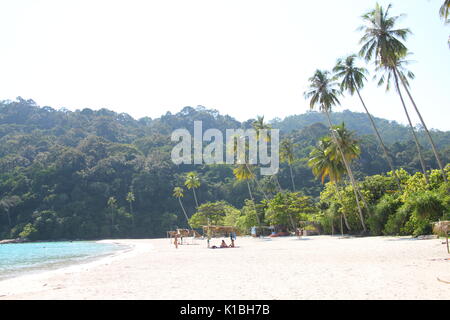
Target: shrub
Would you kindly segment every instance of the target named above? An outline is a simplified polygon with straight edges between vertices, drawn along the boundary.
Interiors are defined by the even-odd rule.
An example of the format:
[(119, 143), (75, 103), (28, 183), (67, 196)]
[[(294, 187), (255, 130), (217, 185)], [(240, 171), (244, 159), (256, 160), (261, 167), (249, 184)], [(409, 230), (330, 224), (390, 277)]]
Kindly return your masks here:
[(367, 224), (372, 235), (382, 235), (383, 231), (388, 220), (390, 216), (395, 215), (396, 212), (401, 205), (401, 200), (393, 195), (385, 194), (380, 200), (374, 207), (372, 213), (367, 220)]

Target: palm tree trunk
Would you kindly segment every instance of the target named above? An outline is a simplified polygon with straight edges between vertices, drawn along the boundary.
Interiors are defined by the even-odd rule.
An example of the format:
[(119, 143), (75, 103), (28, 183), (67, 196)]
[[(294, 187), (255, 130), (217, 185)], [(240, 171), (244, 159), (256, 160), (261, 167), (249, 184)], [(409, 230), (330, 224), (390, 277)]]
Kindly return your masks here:
[(277, 177), (277, 175), (274, 175), (272, 176), (276, 183), (278, 188), (279, 192), (282, 192), (283, 190), (281, 186)]
[(293, 192), (295, 192), (295, 191), (296, 187), (295, 189), (294, 177), (292, 168), (291, 164), (288, 163), (290, 170), (291, 181), (292, 181)]
[(425, 176), (426, 183), (428, 184), (428, 178), (424, 161), (420, 145), (415, 131), (407, 109), (401, 92), (400, 89), (398, 79), (397, 71), (395, 68), (394, 72), (394, 76), (396, 88), (402, 103), (402, 105), (408, 120), (413, 136), (416, 146), (418, 152), (419, 158), (424, 176)]
[(132, 202), (130, 200), (130, 212), (132, 219), (132, 225), (133, 231), (135, 226), (134, 217), (132, 205)]
[(250, 185), (249, 180), (246, 180), (248, 188), (249, 194), (253, 204), (255, 212), (255, 214), (259, 227), (261, 227), (261, 221), (260, 221), (256, 207), (255, 200), (254, 202), (253, 194), (252, 194)]
[[(351, 231), (351, 229), (348, 222), (345, 212), (342, 212), (344, 218), (345, 224), (348, 230)], [(335, 183), (336, 192), (342, 203), (342, 196), (339, 190), (337, 183)]]
[(7, 217), (8, 217), (8, 221), (9, 229), (11, 229), (12, 221), (11, 223), (11, 218), (9, 210), (9, 209), (10, 208), (6, 209)]
[[(252, 178), (255, 182), (258, 188), (263, 194), (263, 195), (266, 200), (269, 200), (266, 194), (263, 189), (260, 185), (255, 175), (254, 176), (252, 172)], [(248, 171), (251, 172), (249, 167), (247, 163), (245, 163), (245, 165)]]
[(178, 197), (179, 202), (181, 207), (186, 219), (189, 226), (190, 226), (189, 219), (183, 205), (180, 197)]
[(349, 165), (347, 160), (344, 155), (340, 145), (332, 127), (333, 127), (330, 117), (329, 112), (326, 108), (325, 111), (329, 124), (333, 139), (337, 145), (338, 149), (343, 161), (351, 182), (352, 184), (358, 209), (359, 215), (363, 229), (364, 233), (368, 230), (366, 228), (362, 211), (359, 201), (358, 192), (361, 196), (361, 193), (359, 193), (359, 189), (354, 178), (353, 173)]
[[(438, 164), (445, 182), (447, 181), (447, 179), (442, 162), (436, 148), (435, 144), (429, 131), (414, 100), (402, 76), (400, 78), (403, 86), (409, 97), (420, 120), (422, 125), (425, 130), (432, 148), (433, 152)], [(398, 71), (396, 68), (396, 73), (398, 73)]]
[(199, 205), (198, 204), (197, 196), (196, 195), (195, 188), (192, 188), (193, 192), (196, 205), (196, 207), (197, 209)]
[(368, 117), (381, 145), (384, 153), (384, 155), (392, 172), (393, 172), (400, 190), (402, 189), (401, 186), (400, 180), (397, 173), (394, 168), (392, 160), (388, 153), (387, 149), (377, 128), (375, 123), (364, 102), (356, 85), (355, 84), (356, 91)]

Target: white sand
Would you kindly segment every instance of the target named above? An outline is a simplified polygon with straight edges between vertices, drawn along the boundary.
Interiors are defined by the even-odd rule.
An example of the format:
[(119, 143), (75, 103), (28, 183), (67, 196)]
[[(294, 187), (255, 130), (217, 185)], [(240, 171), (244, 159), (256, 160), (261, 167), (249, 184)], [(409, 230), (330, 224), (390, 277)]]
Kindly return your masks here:
[(336, 237), (319, 236), (299, 240), (295, 238), (278, 238), (270, 241), (250, 238), (237, 238), (238, 249), (206, 249), (206, 240), (197, 240), (197, 245), (182, 245), (177, 249), (166, 239), (140, 240), (120, 240), (114, 241), (134, 245), (134, 250), (87, 264), (0, 281), (0, 299), (240, 299), (450, 299), (450, 284), (439, 282), (437, 278), (450, 282), (450, 263), (446, 248), (439, 239), (426, 240), (380, 237), (340, 239)]

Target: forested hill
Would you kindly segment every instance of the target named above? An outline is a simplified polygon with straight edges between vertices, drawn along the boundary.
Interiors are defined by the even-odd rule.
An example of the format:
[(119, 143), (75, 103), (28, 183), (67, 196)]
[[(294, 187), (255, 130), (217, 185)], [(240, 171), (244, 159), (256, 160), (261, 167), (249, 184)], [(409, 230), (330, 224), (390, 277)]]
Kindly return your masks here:
[[(119, 114), (106, 109), (69, 111), (37, 106), (33, 101), (17, 98), (16, 101), (0, 101), (0, 238), (13, 238), (25, 235), (32, 239), (91, 239), (111, 237), (159, 237), (165, 235), (165, 231), (177, 226), (186, 226), (186, 222), (177, 200), (172, 196), (174, 187), (183, 186), (186, 173), (194, 170), (199, 173), (201, 185), (197, 192), (199, 202), (224, 200), (240, 209), (247, 197), (247, 184), (235, 180), (231, 167), (226, 165), (204, 166), (175, 166), (169, 158), (173, 144), (169, 139), (173, 129), (186, 128), (192, 131), (194, 120), (203, 120), (203, 129), (216, 128), (222, 131), (231, 128), (249, 128), (253, 120), (240, 122), (231, 117), (203, 107), (187, 107), (175, 114), (168, 113), (156, 119), (142, 118), (137, 120), (126, 114)], [(323, 187), (312, 175), (305, 160), (318, 139), (329, 132), (320, 113), (308, 113), (271, 121), (274, 128), (281, 128), (283, 136), (289, 136), (294, 140), (296, 161), (293, 166), (297, 189), (316, 197)], [(365, 114), (346, 111), (332, 115), (336, 123), (343, 122), (358, 134), (362, 151), (361, 157), (354, 165), (357, 177), (389, 171)], [(419, 170), (420, 166), (408, 128), (391, 121), (376, 119), (393, 157), (395, 166), (411, 171)], [(434, 131), (433, 135), (446, 163), (450, 160), (450, 133)], [(283, 188), (290, 188), (289, 170), (283, 163), (277, 178)], [(183, 200), (189, 216), (195, 212), (195, 204), (190, 190), (185, 190)], [(425, 159), (429, 167), (436, 167), (431, 151), (425, 151)], [(262, 178), (260, 184), (270, 192), (272, 182)], [(424, 135), (420, 133), (422, 145), (428, 148)], [(263, 196), (255, 189), (255, 197), (260, 200)], [(131, 191), (134, 199), (127, 196)]]

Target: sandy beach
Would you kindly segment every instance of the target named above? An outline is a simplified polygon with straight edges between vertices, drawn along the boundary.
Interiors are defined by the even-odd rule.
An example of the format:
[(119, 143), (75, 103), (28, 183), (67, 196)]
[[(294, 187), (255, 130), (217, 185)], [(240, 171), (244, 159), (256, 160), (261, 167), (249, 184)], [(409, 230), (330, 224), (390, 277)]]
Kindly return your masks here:
[[(450, 285), (439, 280), (450, 281), (450, 260), (442, 239), (419, 240), (399, 237), (344, 238), (325, 236), (317, 236), (300, 239), (293, 237), (268, 240), (248, 238), (238, 238), (234, 249), (206, 249), (206, 240), (198, 240), (188, 245), (182, 245), (177, 249), (166, 239), (136, 240), (114, 240), (113, 242), (132, 245), (131, 250), (85, 264), (0, 281), (0, 299), (198, 299), (385, 299), (450, 299)], [(214, 243), (220, 244), (220, 239), (213, 239)]]

